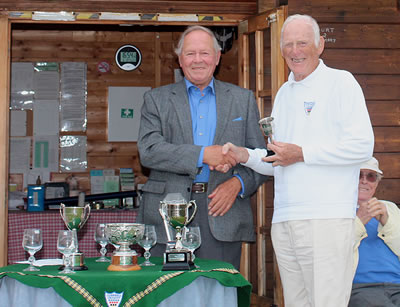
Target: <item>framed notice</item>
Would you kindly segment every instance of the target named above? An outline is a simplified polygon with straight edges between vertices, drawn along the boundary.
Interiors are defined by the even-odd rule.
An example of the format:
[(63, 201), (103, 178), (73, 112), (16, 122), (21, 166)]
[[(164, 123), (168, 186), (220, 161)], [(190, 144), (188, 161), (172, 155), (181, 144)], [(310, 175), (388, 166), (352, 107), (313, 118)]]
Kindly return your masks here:
[(108, 142), (136, 142), (138, 139), (138, 134), (140, 123), (140, 118), (141, 108), (143, 104), (143, 96), (145, 92), (151, 89), (150, 87), (108, 87)]

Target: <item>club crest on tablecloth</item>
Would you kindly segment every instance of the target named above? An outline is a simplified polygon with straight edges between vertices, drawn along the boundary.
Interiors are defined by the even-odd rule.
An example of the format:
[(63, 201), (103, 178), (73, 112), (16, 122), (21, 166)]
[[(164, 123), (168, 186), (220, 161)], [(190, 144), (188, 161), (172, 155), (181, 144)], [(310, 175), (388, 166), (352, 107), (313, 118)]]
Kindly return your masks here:
[(107, 304), (108, 307), (118, 307), (120, 304), (122, 300), (123, 294), (125, 292), (119, 293), (113, 292), (111, 293), (105, 292), (105, 297)]

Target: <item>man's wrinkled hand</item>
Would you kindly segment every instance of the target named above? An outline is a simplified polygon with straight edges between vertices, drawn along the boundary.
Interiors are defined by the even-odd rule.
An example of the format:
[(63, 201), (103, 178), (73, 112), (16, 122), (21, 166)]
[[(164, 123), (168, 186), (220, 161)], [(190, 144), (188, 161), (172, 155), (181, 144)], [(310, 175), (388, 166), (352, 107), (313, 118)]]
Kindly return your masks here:
[(209, 211), (209, 215), (216, 217), (217, 216), (223, 216), (229, 211), (241, 189), (241, 184), (238, 178), (233, 177), (218, 186), (209, 196), (211, 200), (208, 207)]
[(263, 162), (272, 162), (272, 166), (287, 166), (299, 162), (303, 162), (304, 160), (302, 149), (301, 147), (295, 144), (286, 143), (274, 141), (274, 142), (267, 145), (268, 149), (274, 151), (276, 154), (262, 158)]
[(357, 215), (363, 224), (365, 225), (372, 219), (370, 218), (375, 218), (384, 226), (386, 223), (388, 219), (388, 214), (387, 209), (385, 204), (381, 202), (375, 197), (372, 198), (366, 202), (360, 203), (357, 211)]

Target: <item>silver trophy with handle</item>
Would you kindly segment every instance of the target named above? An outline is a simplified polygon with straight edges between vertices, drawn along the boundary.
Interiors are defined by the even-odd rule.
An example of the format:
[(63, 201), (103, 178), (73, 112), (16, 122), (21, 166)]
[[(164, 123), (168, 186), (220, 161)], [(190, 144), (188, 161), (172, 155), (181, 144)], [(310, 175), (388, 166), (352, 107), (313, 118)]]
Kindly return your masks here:
[[(266, 117), (261, 119), (260, 119), (258, 123), (259, 123), (260, 127), (268, 141), (268, 143), (273, 143), (274, 139), (274, 118), (272, 117)], [(268, 150), (267, 148), (267, 156), (270, 156), (275, 154), (272, 150)]]
[[(88, 219), (90, 215), (90, 211), (91, 209), (89, 204), (87, 204), (83, 207), (68, 207), (61, 203), (60, 206), (60, 214), (67, 228), (72, 231), (75, 232), (77, 237), (77, 231), (82, 228)], [(77, 245), (74, 252), (71, 256), (72, 260), (72, 264), (73, 270), (79, 271), (80, 270), (87, 270), (87, 268), (84, 264), (84, 255), (81, 251), (80, 253)]]
[[(191, 251), (182, 246), (182, 229), (192, 221), (197, 211), (197, 206), (194, 200), (187, 202), (180, 193), (171, 193), (166, 196), (164, 200), (160, 201), (160, 206), (159, 211), (163, 220), (168, 240), (166, 250), (164, 254), (164, 261), (163, 270), (188, 270), (193, 268), (194, 266), (191, 256)], [(175, 240), (172, 238), (170, 230), (170, 225), (176, 232)], [(190, 215), (189, 210), (193, 208), (192, 214)]]

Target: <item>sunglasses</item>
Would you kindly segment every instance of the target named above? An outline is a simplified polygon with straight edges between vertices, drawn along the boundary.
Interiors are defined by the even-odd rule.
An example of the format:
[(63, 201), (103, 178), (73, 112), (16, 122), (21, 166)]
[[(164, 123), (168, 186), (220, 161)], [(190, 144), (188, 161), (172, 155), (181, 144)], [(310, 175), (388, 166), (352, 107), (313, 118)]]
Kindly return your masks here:
[(378, 178), (378, 175), (377, 174), (373, 172), (369, 172), (365, 173), (366, 172), (360, 172), (359, 178), (361, 181), (363, 177), (365, 177), (367, 181), (371, 182), (372, 183), (376, 182)]

